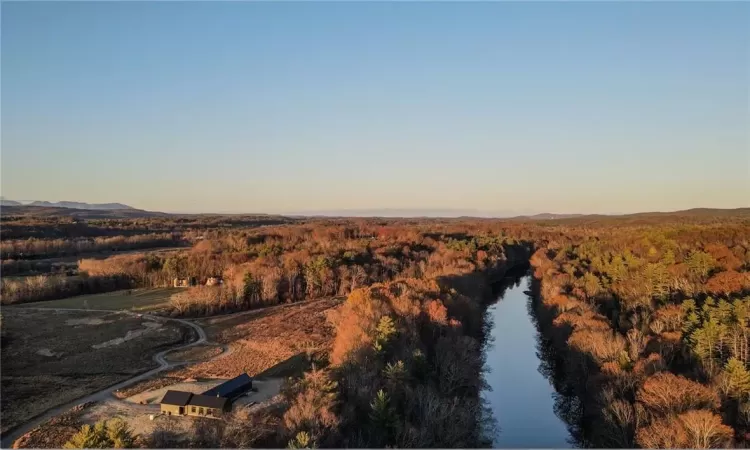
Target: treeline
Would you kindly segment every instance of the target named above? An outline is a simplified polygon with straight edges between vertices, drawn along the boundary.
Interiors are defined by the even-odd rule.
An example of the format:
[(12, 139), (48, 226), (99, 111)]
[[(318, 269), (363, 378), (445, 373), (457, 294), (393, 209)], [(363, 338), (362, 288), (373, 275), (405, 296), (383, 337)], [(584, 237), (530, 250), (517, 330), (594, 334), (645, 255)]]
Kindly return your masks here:
[(120, 275), (102, 276), (98, 277), (53, 275), (52, 276), (39, 275), (16, 278), (2, 278), (0, 293), (3, 305), (36, 301), (52, 300), (87, 294), (100, 293), (135, 287), (133, 281), (126, 276)]
[(219, 216), (215, 215), (169, 215), (154, 217), (129, 217), (97, 218), (96, 215), (104, 211), (94, 211), (94, 217), (86, 217), (86, 211), (81, 210), (58, 208), (60, 215), (47, 216), (41, 215), (15, 215), (6, 213), (8, 208), (3, 208), (3, 214), (0, 218), (0, 239), (70, 239), (86, 237), (108, 237), (120, 235), (129, 236), (150, 233), (187, 232), (192, 231), (201, 232), (214, 229), (232, 229), (279, 225), (295, 223), (300, 220), (280, 216), (254, 215)]
[[(492, 264), (491, 256), (481, 247), (502, 248), (500, 241), (487, 237), (462, 240), (449, 237), (444, 240), (441, 236), (418, 235), (412, 238), (382, 236), (376, 239), (362, 239), (353, 235), (350, 239), (333, 237), (327, 238), (321, 236), (286, 246), (278, 243), (275, 238), (267, 238), (253, 249), (257, 254), (251, 262), (228, 266), (223, 272), (225, 282), (219, 289), (193, 288), (174, 298), (173, 313), (181, 315), (200, 315), (272, 305), (282, 302), (292, 302), (329, 296), (346, 295), (360, 287), (392, 280), (399, 277), (414, 278), (432, 278), (451, 271), (465, 263), (461, 258), (462, 246), (467, 246), (466, 251), (473, 252), (482, 263)], [(188, 254), (167, 265), (172, 269), (191, 265)], [(174, 273), (185, 273), (178, 269)]]
[(190, 251), (168, 254), (121, 255), (100, 260), (83, 259), (78, 266), (81, 272), (93, 278), (125, 277), (138, 287), (169, 286), (174, 278), (194, 278), (201, 284), (210, 277), (222, 276), (224, 283), (220, 286), (190, 288), (174, 296), (170, 313), (174, 315), (195, 316), (250, 309), (257, 307), (329, 296), (346, 295), (359, 287), (392, 280), (398, 277), (431, 278), (459, 269), (467, 263), (461, 259), (463, 252), (469, 252), (484, 264), (492, 264), (492, 253), (502, 248), (503, 239), (486, 234), (471, 238), (465, 233), (438, 233), (427, 227), (392, 228), (368, 225), (354, 228), (351, 224), (320, 227), (303, 226), (270, 228), (262, 231), (208, 232)]
[(61, 275), (75, 275), (78, 271), (78, 261), (65, 262), (61, 262), (46, 260), (0, 260), (0, 272), (3, 276), (24, 275), (56, 274)]
[(22, 240), (3, 240), (0, 244), (0, 254), (3, 260), (48, 258), (66, 256), (71, 256), (88, 253), (106, 251), (116, 251), (184, 245), (186, 243), (178, 233), (163, 233), (161, 234), (149, 234), (130, 236), (122, 236), (67, 239), (37, 239), (33, 238)]
[(557, 351), (559, 389), (571, 397), (560, 404), (579, 432), (580, 445), (596, 447), (691, 448), (719, 448), (746, 444), (745, 434), (750, 430), (750, 375), (748, 368), (750, 277), (750, 229), (746, 224), (664, 225), (645, 227), (612, 227), (600, 230), (581, 228), (546, 242), (532, 257), (541, 297), (536, 305), (541, 329)]

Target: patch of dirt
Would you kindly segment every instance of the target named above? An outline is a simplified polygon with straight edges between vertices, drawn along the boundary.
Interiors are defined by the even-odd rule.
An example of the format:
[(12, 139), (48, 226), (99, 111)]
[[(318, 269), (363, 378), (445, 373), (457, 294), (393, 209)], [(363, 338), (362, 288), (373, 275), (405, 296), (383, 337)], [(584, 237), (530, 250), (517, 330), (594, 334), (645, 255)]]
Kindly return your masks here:
[(95, 344), (91, 346), (94, 349), (100, 349), (114, 346), (118, 346), (128, 341), (142, 336), (148, 333), (159, 329), (163, 325), (157, 322), (145, 322), (142, 324), (144, 328), (133, 330), (129, 330), (124, 337), (116, 338), (99, 344)]
[(84, 318), (82, 319), (69, 319), (65, 321), (65, 324), (70, 326), (85, 325), (92, 325), (92, 326), (105, 324), (114, 322), (110, 320), (104, 320), (100, 318)]
[(51, 351), (51, 350), (47, 348), (43, 348), (38, 350), (37, 350), (36, 354), (47, 357), (55, 357), (57, 354)]
[(62, 448), (65, 443), (79, 430), (82, 425), (81, 417), (86, 409), (92, 406), (95, 403), (86, 403), (76, 406), (64, 413), (51, 419), (25, 434), (15, 441), (12, 448)]
[[(194, 421), (192, 417), (168, 416), (160, 414), (158, 407), (137, 405), (133, 405), (123, 402), (111, 400), (100, 403), (87, 410), (80, 420), (87, 424), (93, 424), (100, 421), (118, 418), (126, 422), (133, 431), (141, 440), (147, 438), (157, 426), (169, 423), (170, 426), (178, 435), (189, 438)], [(153, 415), (154, 419), (149, 418)]]
[(182, 379), (178, 377), (168, 376), (160, 376), (161, 374), (154, 378), (150, 378), (134, 384), (123, 389), (114, 392), (113, 396), (119, 399), (124, 399), (148, 390), (156, 389), (180, 382)]

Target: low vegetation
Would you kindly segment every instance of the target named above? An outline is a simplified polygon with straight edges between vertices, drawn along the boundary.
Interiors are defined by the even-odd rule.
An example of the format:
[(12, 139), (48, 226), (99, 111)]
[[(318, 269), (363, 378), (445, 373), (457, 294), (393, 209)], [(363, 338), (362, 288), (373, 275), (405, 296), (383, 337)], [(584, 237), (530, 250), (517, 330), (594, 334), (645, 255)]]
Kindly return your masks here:
[(83, 425), (81, 429), (62, 447), (68, 449), (102, 449), (115, 448), (119, 449), (135, 447), (136, 438), (126, 424), (120, 420), (114, 419), (109, 421), (97, 423), (93, 425)]

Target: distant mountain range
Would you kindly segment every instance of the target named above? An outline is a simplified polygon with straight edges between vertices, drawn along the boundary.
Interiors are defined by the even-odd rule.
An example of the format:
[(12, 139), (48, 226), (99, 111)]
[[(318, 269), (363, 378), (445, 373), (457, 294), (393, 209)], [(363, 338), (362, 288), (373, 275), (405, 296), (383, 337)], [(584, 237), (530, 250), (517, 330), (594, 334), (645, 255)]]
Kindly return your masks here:
[(110, 203), (94, 204), (82, 202), (61, 201), (57, 202), (39, 201), (33, 201), (29, 203), (23, 203), (2, 198), (4, 199), (0, 199), (0, 206), (34, 206), (52, 208), (66, 208), (73, 209), (96, 210), (133, 210), (133, 207), (119, 203)]
[(355, 209), (333, 210), (319, 210), (301, 211), (285, 214), (286, 216), (309, 217), (372, 217), (395, 218), (457, 218), (462, 217), (485, 218), (497, 218), (518, 217), (526, 211), (484, 211), (476, 209), (411, 209), (381, 208), (379, 209)]
[(515, 219), (538, 220), (546, 220), (567, 219), (572, 218), (583, 217), (585, 214), (566, 214), (544, 213), (534, 215), (526, 216), (522, 216), (512, 217)]
[[(564, 221), (568, 220), (605, 221), (619, 218), (634, 221), (664, 217), (685, 217), (686, 219), (700, 217), (726, 217), (733, 216), (750, 217), (750, 208), (723, 209), (711, 208), (697, 208), (686, 210), (666, 212), (646, 212), (630, 214), (592, 214), (534, 213), (527, 210), (506, 210), (484, 211), (473, 209), (383, 209), (364, 209), (303, 211), (278, 215), (293, 218), (332, 217), (431, 218), (464, 218), (493, 219), (513, 221)], [(52, 202), (44, 201), (22, 202), (10, 200), (0, 197), (0, 204), (3, 208), (2, 213), (6, 215), (37, 216), (66, 216), (82, 218), (122, 218), (184, 216), (240, 216), (243, 214), (194, 214), (168, 213), (141, 210), (121, 203), (107, 203), (97, 204), (67, 201)]]

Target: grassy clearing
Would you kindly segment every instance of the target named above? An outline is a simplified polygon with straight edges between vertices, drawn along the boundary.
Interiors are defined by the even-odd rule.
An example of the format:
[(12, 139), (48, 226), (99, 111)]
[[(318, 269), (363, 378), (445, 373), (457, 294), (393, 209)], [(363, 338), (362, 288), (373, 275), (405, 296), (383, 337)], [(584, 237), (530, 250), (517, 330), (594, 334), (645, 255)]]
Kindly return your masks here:
[[(2, 310), (3, 315), (2, 366), (2, 431), (14, 426), (46, 410), (109, 386), (155, 366), (151, 355), (166, 347), (176, 345), (183, 341), (189, 331), (170, 322), (158, 324), (144, 319), (118, 313), (96, 312), (34, 310), (16, 307), (7, 307)], [(139, 333), (136, 338), (125, 339), (129, 334), (132, 338), (133, 332)]]
[(99, 294), (85, 295), (56, 300), (29, 303), (17, 306), (21, 308), (29, 307), (38, 308), (61, 308), (84, 309), (120, 310), (139, 311), (143, 312), (154, 311), (162, 308), (167, 304), (174, 293), (179, 292), (181, 288), (156, 288), (152, 289), (140, 289), (124, 290)]

